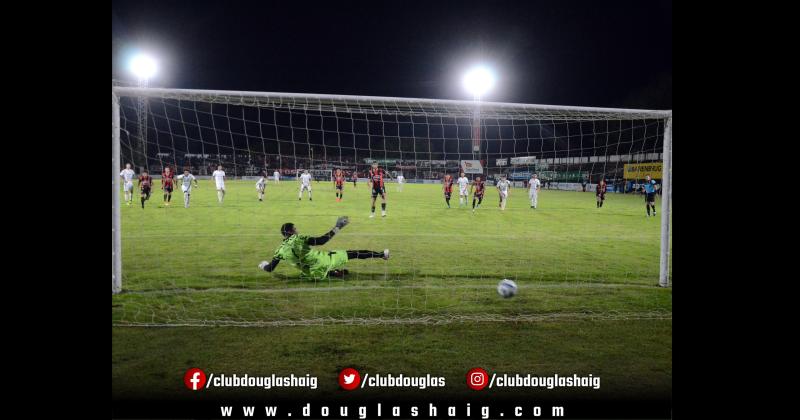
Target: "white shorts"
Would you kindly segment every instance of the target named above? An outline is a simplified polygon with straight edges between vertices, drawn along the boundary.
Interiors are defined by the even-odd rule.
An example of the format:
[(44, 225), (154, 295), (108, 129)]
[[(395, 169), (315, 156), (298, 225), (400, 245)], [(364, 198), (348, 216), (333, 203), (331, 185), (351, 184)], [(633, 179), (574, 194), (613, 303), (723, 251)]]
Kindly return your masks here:
[(500, 196), (504, 199), (506, 199), (508, 196), (508, 191), (502, 192), (504, 191), (500, 191)]
[(224, 183), (217, 183), (216, 185), (216, 189), (219, 190), (225, 190), (225, 186)]
[(305, 190), (311, 191), (311, 185), (301, 185), (300, 190), (301, 192)]
[(127, 192), (131, 192), (133, 188), (133, 182), (131, 181), (127, 181), (129, 182), (125, 182), (124, 187), (124, 191)]
[(182, 185), (181, 188), (184, 193), (190, 193), (191, 191), (191, 186)]
[(462, 188), (461, 190), (460, 188), (460, 196), (468, 196), (468, 190), (466, 188)]
[(256, 189), (259, 191), (263, 192), (265, 189), (265, 184), (256, 184)]
[(538, 193), (537, 190), (533, 189), (529, 191), (529, 197), (533, 197), (537, 196)]

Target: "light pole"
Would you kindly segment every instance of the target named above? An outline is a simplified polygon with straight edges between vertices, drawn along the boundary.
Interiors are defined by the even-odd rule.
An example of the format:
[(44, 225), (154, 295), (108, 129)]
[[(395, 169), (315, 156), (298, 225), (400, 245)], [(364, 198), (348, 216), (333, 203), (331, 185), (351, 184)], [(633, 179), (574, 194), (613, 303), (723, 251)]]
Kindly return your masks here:
[(495, 78), (493, 72), (488, 68), (484, 66), (476, 66), (467, 72), (463, 79), (463, 83), (466, 90), (472, 94), (475, 105), (472, 124), (472, 145), (473, 159), (480, 159), (481, 126), (480, 128), (481, 118), (481, 96), (488, 92), (494, 86)]
[[(139, 88), (147, 88), (149, 84), (149, 80), (154, 76), (157, 68), (156, 62), (151, 56), (144, 54), (137, 54), (130, 60), (130, 70), (137, 78)], [(139, 96), (137, 102), (138, 132), (139, 132), (140, 150), (144, 163), (144, 168), (147, 169), (147, 103), (147, 99), (143, 96)]]

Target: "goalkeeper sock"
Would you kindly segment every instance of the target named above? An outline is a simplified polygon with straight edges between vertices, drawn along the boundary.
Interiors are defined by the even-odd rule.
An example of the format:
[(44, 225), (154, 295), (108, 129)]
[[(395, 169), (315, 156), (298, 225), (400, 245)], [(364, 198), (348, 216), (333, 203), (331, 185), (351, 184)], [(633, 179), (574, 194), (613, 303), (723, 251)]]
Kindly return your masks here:
[(348, 250), (347, 253), (348, 259), (357, 259), (380, 258), (384, 258), (384, 252), (373, 251), (365, 250)]

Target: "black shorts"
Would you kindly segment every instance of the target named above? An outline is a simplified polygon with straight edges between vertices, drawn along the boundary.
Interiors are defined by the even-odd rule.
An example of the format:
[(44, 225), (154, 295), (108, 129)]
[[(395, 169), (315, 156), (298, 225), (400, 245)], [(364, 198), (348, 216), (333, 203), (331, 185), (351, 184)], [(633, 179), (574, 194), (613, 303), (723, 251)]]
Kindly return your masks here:
[(164, 191), (169, 192), (167, 193), (172, 193), (173, 191), (173, 186), (171, 185), (167, 185), (164, 187)]
[(379, 194), (380, 195), (383, 197), (385, 197), (385, 188), (381, 187), (373, 187), (372, 190), (372, 198), (376, 198)]
[(603, 193), (596, 193), (596, 195), (599, 199), (604, 200), (605, 195), (604, 191)]
[(482, 199), (484, 195), (484, 193), (482, 192), (480, 193), (475, 193), (473, 197), (475, 198)]
[(449, 200), (451, 197), (452, 192), (450, 191), (446, 191), (444, 192), (445, 198)]
[(343, 185), (337, 185), (334, 187), (338, 190), (343, 190)]
[(141, 194), (144, 195), (150, 195), (151, 189), (152, 188), (148, 187), (143, 186), (142, 188), (141, 186)]
[(648, 202), (654, 202), (655, 200), (655, 192), (651, 192), (653, 193), (646, 193), (646, 196), (645, 201)]

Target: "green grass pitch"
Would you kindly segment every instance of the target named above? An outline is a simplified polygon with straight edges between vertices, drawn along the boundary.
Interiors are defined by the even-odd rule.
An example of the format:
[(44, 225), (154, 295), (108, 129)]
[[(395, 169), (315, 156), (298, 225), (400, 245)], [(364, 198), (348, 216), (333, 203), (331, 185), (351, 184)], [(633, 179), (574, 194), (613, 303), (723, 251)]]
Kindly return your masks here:
[[(346, 183), (343, 202), (336, 202), (332, 182), (313, 183), (314, 200), (297, 200), (298, 184), (291, 180), (268, 184), (264, 203), (256, 200), (255, 181), (229, 181), (224, 204), (218, 205), (212, 180), (201, 180), (186, 210), (181, 192), (174, 193), (171, 206), (164, 207), (157, 180), (153, 195), (142, 210), (137, 193), (131, 206), (122, 206), (123, 293), (112, 297), (112, 391), (115, 396), (173, 396), (182, 392), (182, 375), (188, 367), (198, 366), (209, 371), (247, 374), (318, 374), (321, 389), (335, 391), (337, 370), (350, 365), (374, 373), (437, 374), (448, 378), (444, 393), (460, 393), (465, 372), (476, 365), (498, 372), (549, 374), (591, 374), (603, 377), (603, 387), (592, 395), (667, 396), (671, 393), (672, 289), (658, 287), (660, 216), (646, 218), (643, 196), (608, 193), (604, 208), (596, 209), (594, 193), (541, 190), (538, 209), (530, 209), (526, 190), (513, 188), (506, 211), (500, 211), (495, 187), (488, 187), (483, 204), (474, 215), (470, 208), (460, 208), (456, 195), (447, 210), (439, 185), (405, 185), (401, 193), (395, 184), (387, 185), (388, 217), (381, 218), (379, 199), (376, 219), (369, 219), (369, 189), (365, 183)], [(349, 261), (350, 277), (313, 282), (299, 279), (297, 270), (284, 262), (273, 274), (258, 270), (260, 260), (269, 260), (281, 240), (279, 229), (284, 222), (294, 222), (302, 234), (319, 235), (328, 231), (340, 215), (349, 215), (351, 223), (321, 249), (391, 249), (391, 259)], [(521, 288), (512, 299), (500, 299), (494, 288), (502, 278), (513, 278)]]

